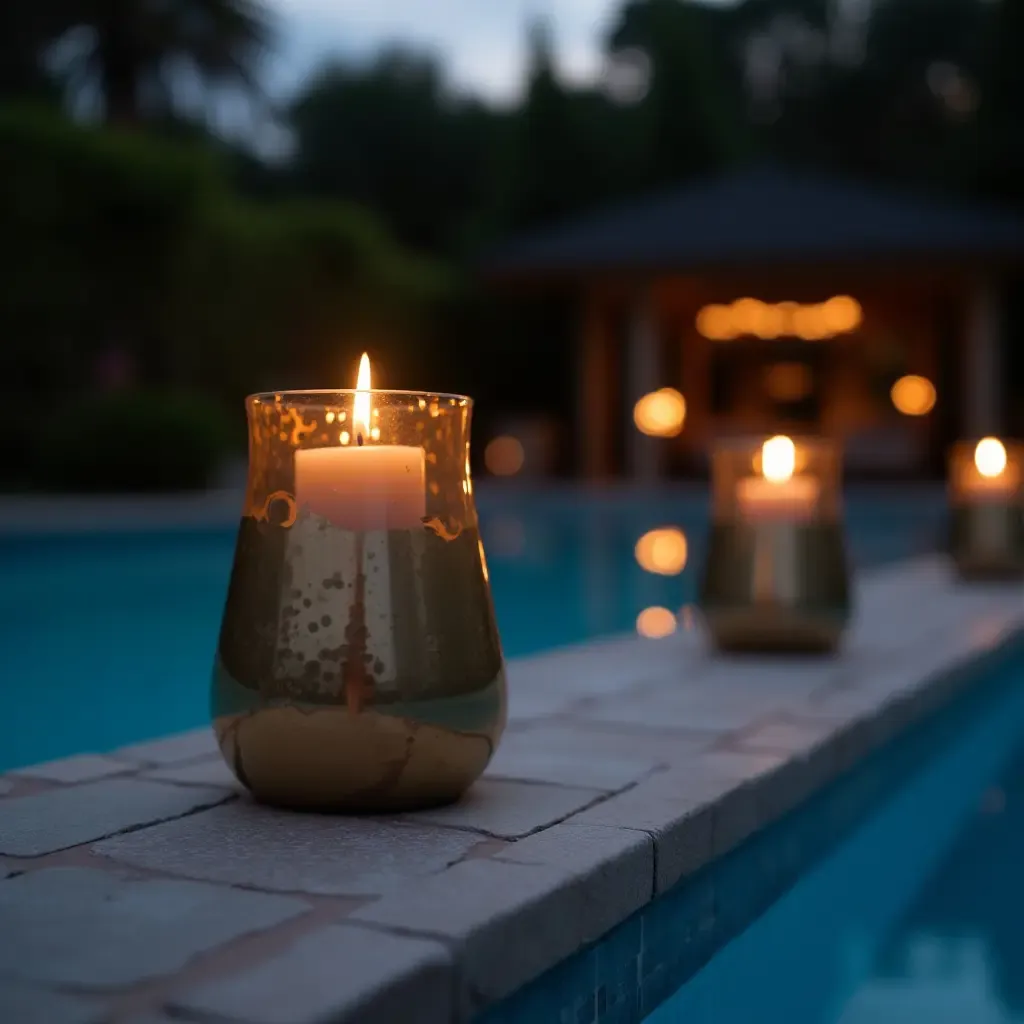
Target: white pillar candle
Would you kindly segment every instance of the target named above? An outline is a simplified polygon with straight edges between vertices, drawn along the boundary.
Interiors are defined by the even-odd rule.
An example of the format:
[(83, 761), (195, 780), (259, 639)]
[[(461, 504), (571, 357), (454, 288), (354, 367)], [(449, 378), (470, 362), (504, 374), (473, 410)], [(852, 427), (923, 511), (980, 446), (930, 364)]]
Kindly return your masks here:
[(1005, 502), (1013, 499), (1019, 484), (1019, 471), (1016, 465), (1008, 464), (1006, 448), (997, 438), (989, 437), (980, 441), (975, 450), (973, 472), (969, 470), (964, 473), (961, 482), (961, 493), (971, 503)]
[(364, 353), (361, 362), (353, 411), (351, 444), (295, 451), (295, 480), (296, 502), (300, 507), (323, 517), (339, 528), (351, 530), (411, 529), (421, 525), (426, 513), (425, 454), (420, 447), (373, 443), (370, 433), (371, 409), (369, 361)]
[(781, 436), (766, 441), (762, 447), (761, 474), (743, 478), (737, 484), (737, 506), (742, 518), (748, 521), (782, 520), (803, 522), (814, 518), (820, 493), (820, 485), (816, 479), (807, 475), (795, 476), (795, 446), (789, 438)]

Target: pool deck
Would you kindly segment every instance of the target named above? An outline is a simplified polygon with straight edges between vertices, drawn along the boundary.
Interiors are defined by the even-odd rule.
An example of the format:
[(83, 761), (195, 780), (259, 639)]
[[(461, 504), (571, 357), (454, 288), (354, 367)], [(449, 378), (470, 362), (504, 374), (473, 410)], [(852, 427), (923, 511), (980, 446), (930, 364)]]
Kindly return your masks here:
[[(206, 729), (104, 754), (88, 754), (7, 774), (0, 785), (0, 1020), (29, 1024), (244, 1022), (248, 1024), (445, 1024), (466, 1021), (613, 929), (694, 872), (721, 857), (975, 682), (987, 663), (1017, 643), (1024, 624), (1022, 588), (956, 585), (943, 559), (933, 556), (862, 574), (857, 589), (857, 614), (842, 654), (832, 659), (731, 658), (710, 654), (698, 628), (659, 641), (619, 638), (509, 663), (510, 721), (503, 741), (484, 778), (459, 805), (420, 814), (356, 819), (283, 813), (258, 807), (239, 794)], [(625, 1012), (591, 998), (578, 1024), (635, 1021), (640, 1003)], [(629, 961), (637, 979), (648, 976), (650, 950), (640, 926)]]

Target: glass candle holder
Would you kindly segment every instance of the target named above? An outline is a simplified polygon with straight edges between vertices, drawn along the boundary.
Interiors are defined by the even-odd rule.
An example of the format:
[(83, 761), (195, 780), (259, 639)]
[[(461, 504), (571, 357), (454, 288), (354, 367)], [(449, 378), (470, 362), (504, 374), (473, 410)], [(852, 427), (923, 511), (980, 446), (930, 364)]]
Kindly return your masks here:
[(713, 642), (722, 650), (827, 652), (836, 649), (850, 613), (850, 592), (841, 507), (841, 455), (837, 444), (823, 439), (796, 439), (780, 436), (764, 440), (729, 441), (718, 444), (712, 454), (712, 520), (698, 602)]
[(505, 673), (472, 490), (468, 460), (471, 400), (462, 396), (405, 392), (343, 391), (259, 394), (247, 399), (250, 459), (247, 489), (213, 676), (212, 715), (221, 750), (238, 779), (261, 801), (288, 807), (348, 811), (408, 811), (457, 799), (483, 771), (502, 733), (506, 715)]
[(957, 570), (963, 578), (1016, 578), (1024, 576), (1024, 443), (988, 437), (977, 441), (964, 441), (953, 446), (949, 456), (950, 549)]

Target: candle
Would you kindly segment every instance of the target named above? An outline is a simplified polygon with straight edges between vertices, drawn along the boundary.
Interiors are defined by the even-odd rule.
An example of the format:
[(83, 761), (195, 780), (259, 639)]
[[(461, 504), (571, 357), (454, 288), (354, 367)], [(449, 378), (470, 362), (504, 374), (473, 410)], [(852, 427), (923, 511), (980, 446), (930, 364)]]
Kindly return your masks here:
[(765, 441), (761, 448), (761, 474), (744, 478), (738, 482), (736, 495), (738, 508), (743, 518), (750, 521), (778, 520), (805, 521), (814, 518), (820, 490), (818, 481), (809, 475), (794, 475), (796, 456), (795, 444), (788, 437), (778, 436)]
[(426, 513), (425, 454), (420, 447), (372, 443), (370, 426), (371, 422), (370, 366), (368, 356), (364, 353), (360, 363), (352, 417), (351, 444), (295, 451), (295, 487), (297, 504), (347, 530), (410, 529), (421, 526)]
[(1019, 471), (1016, 465), (1009, 465), (1005, 446), (997, 438), (990, 437), (980, 440), (975, 448), (973, 468), (965, 470), (962, 481), (962, 492), (967, 501), (978, 502), (994, 501), (1004, 502), (1013, 498), (1017, 490), (1019, 482)]

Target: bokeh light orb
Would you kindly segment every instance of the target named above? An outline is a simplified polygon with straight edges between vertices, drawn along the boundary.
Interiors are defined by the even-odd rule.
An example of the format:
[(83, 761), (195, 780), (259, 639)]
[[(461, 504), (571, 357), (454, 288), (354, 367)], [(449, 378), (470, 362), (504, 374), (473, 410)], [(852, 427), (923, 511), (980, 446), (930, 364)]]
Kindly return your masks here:
[(639, 399), (634, 408), (634, 422), (638, 430), (646, 435), (656, 437), (675, 437), (681, 432), (686, 417), (686, 403), (682, 394), (673, 388), (664, 388), (646, 395)]
[(518, 438), (506, 435), (497, 437), (490, 441), (485, 450), (484, 457), (485, 466), (490, 473), (497, 476), (513, 476), (520, 472), (525, 463), (525, 452), (522, 444)]
[(893, 384), (890, 395), (893, 405), (901, 414), (909, 416), (922, 416), (928, 414), (936, 404), (937, 394), (934, 386), (927, 378), (917, 375), (907, 375), (902, 377)]
[(644, 609), (638, 616), (636, 622), (636, 630), (639, 635), (646, 638), (657, 639), (667, 637), (676, 631), (678, 621), (672, 611), (667, 608), (658, 606), (653, 606)]
[(835, 334), (852, 332), (860, 326), (863, 320), (863, 311), (859, 303), (849, 295), (839, 295), (830, 299), (821, 306), (821, 313), (824, 324), (828, 331)]
[(717, 341), (726, 341), (735, 339), (738, 334), (733, 322), (732, 312), (729, 306), (712, 304), (704, 307), (697, 314), (695, 325), (699, 333), (707, 339)]
[(638, 563), (645, 571), (660, 575), (677, 575), (684, 570), (688, 557), (688, 542), (683, 531), (675, 527), (666, 527), (648, 531), (635, 544), (635, 556)]
[(1007, 464), (1007, 454), (1005, 446), (997, 438), (987, 437), (978, 442), (975, 451), (975, 465), (980, 475), (987, 478), (994, 478), (999, 476), (1005, 471)]

